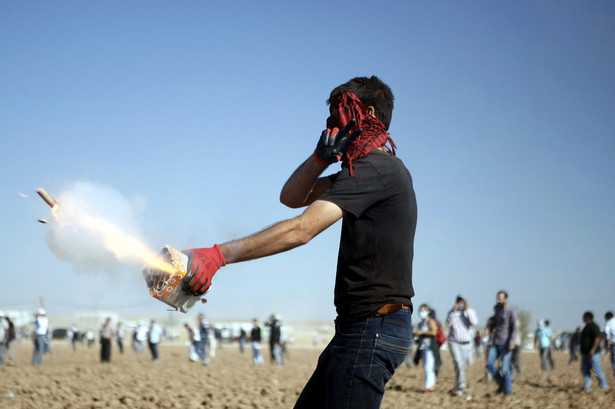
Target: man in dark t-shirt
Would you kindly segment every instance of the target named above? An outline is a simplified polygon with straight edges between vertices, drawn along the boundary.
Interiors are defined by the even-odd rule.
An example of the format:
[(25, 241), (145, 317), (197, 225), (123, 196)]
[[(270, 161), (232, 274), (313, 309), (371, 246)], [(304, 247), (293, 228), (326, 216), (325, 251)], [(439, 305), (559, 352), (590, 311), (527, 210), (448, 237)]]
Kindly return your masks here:
[(582, 356), (581, 365), (581, 370), (583, 374), (583, 390), (587, 391), (591, 391), (591, 372), (593, 371), (599, 381), (601, 389), (606, 390), (607, 386), (605, 377), (601, 367), (601, 357), (600, 344), (602, 333), (598, 325), (593, 322), (593, 313), (588, 311), (584, 313), (583, 320), (586, 324), (581, 333), (580, 340), (580, 351)]
[(373, 315), (386, 303), (397, 303), (409, 306), (414, 292), (412, 286), (412, 266), (414, 233), (416, 226), (416, 203), (410, 174), (400, 160), (381, 150), (374, 150), (367, 156), (354, 163), (354, 176), (350, 175), (348, 167), (331, 177), (332, 187), (319, 198), (334, 203), (345, 210), (342, 226), (335, 289), (335, 303), (339, 319), (344, 321), (364, 319)]
[[(376, 77), (356, 77), (330, 92), (327, 128), (321, 135), (315, 150), (293, 173), (285, 184), (280, 195), (281, 202), (291, 208), (307, 207), (302, 214), (244, 238), (208, 248), (191, 249), (183, 252), (189, 256), (188, 274), (183, 281), (184, 291), (193, 294), (203, 294), (210, 288), (212, 276), (225, 264), (250, 260), (283, 252), (304, 244), (343, 218), (336, 274), (334, 300), (337, 312), (335, 336), (322, 353), (315, 371), (298, 399), (295, 408), (379, 408), (386, 384), (406, 357), (412, 340), (411, 315), (413, 246), (417, 215), (417, 206), (410, 173), (396, 156), (395, 145), (388, 132), (392, 114), (394, 97), (389, 87)], [(330, 165), (341, 161), (341, 171), (329, 176), (320, 176)]]

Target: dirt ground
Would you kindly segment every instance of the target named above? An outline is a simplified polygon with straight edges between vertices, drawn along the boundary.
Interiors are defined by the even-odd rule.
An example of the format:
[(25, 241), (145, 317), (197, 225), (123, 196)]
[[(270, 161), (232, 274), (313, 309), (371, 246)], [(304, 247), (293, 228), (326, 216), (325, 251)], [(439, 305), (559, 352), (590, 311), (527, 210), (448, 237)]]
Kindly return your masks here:
[[(256, 368), (252, 364), (250, 348), (244, 355), (239, 353), (237, 344), (228, 344), (218, 352), (208, 367), (188, 360), (188, 348), (182, 344), (160, 344), (160, 362), (152, 362), (149, 353), (139, 354), (128, 348), (121, 356), (114, 344), (111, 364), (100, 364), (99, 359), (99, 344), (91, 348), (81, 347), (75, 352), (64, 342), (52, 343), (53, 354), (45, 356), (44, 365), (35, 367), (30, 365), (32, 346), (28, 341), (17, 346), (15, 366), (0, 367), (0, 408), (231, 408), (291, 408), (315, 366), (319, 349), (290, 349), (290, 359), (281, 367), (270, 365), (268, 351), (264, 348), (265, 364)], [(388, 385), (381, 409), (414, 408), (521, 408), (525, 409), (572, 408), (615, 408), (615, 381), (609, 363), (603, 359), (603, 366), (609, 385), (609, 391), (601, 391), (595, 379), (591, 393), (581, 392), (582, 379), (578, 361), (568, 366), (568, 354), (554, 354), (556, 369), (545, 375), (541, 374), (537, 353), (522, 353), (523, 376), (513, 384), (513, 395), (508, 397), (495, 394), (495, 383), (484, 381), (484, 359), (477, 359), (469, 370), (469, 387), (467, 396), (458, 397), (448, 394), (454, 383), (454, 371), (449, 351), (442, 351), (443, 363), (434, 393), (429, 395), (423, 393), (423, 368), (400, 367)]]

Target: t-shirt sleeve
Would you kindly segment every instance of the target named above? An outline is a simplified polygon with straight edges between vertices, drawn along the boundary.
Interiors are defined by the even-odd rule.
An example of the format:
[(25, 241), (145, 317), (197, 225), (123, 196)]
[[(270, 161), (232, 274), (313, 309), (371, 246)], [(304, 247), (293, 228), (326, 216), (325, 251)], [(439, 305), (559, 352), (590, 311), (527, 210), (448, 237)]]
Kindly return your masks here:
[(384, 190), (382, 179), (378, 173), (370, 163), (356, 163), (354, 171), (354, 176), (351, 176), (348, 168), (344, 167), (340, 172), (330, 177), (332, 185), (319, 199), (332, 202), (358, 218), (364, 211), (382, 198)]

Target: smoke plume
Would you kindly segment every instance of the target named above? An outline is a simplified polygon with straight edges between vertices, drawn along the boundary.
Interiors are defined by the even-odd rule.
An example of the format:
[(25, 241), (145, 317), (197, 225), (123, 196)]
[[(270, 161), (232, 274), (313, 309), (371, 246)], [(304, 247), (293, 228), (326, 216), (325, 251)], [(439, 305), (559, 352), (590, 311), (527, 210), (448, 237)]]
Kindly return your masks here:
[(155, 253), (145, 245), (141, 237), (139, 225), (139, 213), (143, 206), (143, 200), (129, 200), (116, 190), (110, 187), (98, 185), (88, 182), (77, 182), (55, 198), (61, 204), (58, 209), (52, 210), (53, 216), (49, 221), (49, 229), (46, 239), (49, 248), (58, 258), (71, 264), (76, 272), (94, 274), (102, 273), (116, 276), (128, 269), (132, 270), (141, 268), (145, 259)]

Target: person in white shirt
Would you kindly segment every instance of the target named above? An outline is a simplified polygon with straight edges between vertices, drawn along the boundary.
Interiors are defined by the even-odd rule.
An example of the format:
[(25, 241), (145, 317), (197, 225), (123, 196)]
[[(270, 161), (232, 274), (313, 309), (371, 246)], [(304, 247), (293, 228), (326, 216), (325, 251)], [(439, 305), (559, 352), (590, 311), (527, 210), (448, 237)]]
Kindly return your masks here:
[(45, 351), (47, 340), (49, 333), (49, 321), (46, 315), (46, 311), (42, 308), (39, 308), (35, 316), (34, 325), (34, 348), (32, 360), (32, 365), (43, 365), (43, 358)]
[(473, 327), (479, 322), (475, 311), (473, 310), (462, 296), (458, 296), (452, 309), (449, 311), (446, 322), (449, 328), (448, 343), (455, 366), (456, 378), (455, 386), (452, 392), (458, 395), (463, 395), (466, 387), (466, 368), (468, 364), (472, 359), (474, 331)]
[(133, 345), (133, 349), (138, 353), (145, 353), (145, 342), (148, 336), (147, 337), (148, 330), (145, 321), (139, 321), (134, 336)]
[(607, 350), (610, 351), (611, 357), (611, 363), (614, 375), (615, 375), (615, 319), (613, 316), (613, 312), (609, 311), (605, 315), (605, 319), (606, 323), (604, 328), (605, 338), (607, 342)]

